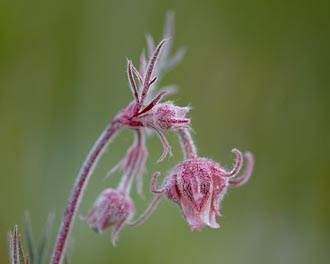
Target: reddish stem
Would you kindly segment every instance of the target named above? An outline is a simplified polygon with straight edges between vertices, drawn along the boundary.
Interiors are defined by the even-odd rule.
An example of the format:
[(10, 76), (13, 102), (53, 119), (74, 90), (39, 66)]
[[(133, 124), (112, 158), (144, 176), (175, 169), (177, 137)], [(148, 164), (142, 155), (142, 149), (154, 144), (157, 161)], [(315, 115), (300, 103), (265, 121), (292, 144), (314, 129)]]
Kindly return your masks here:
[(136, 150), (135, 155), (133, 158), (132, 164), (129, 164), (129, 169), (127, 173), (125, 173), (118, 187), (118, 189), (123, 191), (127, 196), (129, 195), (133, 179), (134, 173), (137, 173), (139, 170), (139, 161), (141, 157), (140, 149), (143, 143), (142, 133), (141, 129), (137, 129), (135, 130), (136, 134)]
[(78, 208), (79, 207), (84, 190), (95, 167), (97, 163), (101, 156), (113, 137), (115, 133), (119, 130), (120, 126), (117, 122), (111, 122), (105, 129), (89, 153), (82, 166), (77, 177), (69, 198), (65, 212), (58, 233), (56, 242), (52, 256), (51, 260), (51, 264), (58, 264), (62, 262), (65, 252), (66, 245)]
[(159, 203), (162, 196), (163, 195), (157, 195), (149, 206), (143, 214), (136, 220), (128, 224), (128, 225), (133, 226), (138, 225), (145, 221), (154, 211), (157, 207)]
[(189, 159), (196, 158), (197, 156), (197, 151), (194, 143), (191, 136), (190, 131), (188, 128), (186, 129), (180, 129), (179, 128), (178, 133), (180, 140), (181, 146), (184, 156), (184, 160)]

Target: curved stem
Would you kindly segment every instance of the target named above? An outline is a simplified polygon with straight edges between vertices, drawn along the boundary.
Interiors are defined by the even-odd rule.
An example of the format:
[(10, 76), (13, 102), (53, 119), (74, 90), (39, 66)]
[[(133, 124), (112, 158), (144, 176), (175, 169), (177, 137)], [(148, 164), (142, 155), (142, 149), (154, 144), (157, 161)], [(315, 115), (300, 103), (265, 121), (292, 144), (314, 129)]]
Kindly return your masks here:
[(187, 128), (183, 129), (179, 129), (178, 132), (178, 133), (180, 140), (181, 146), (185, 160), (188, 159), (192, 159), (197, 157), (197, 151), (194, 143), (191, 136), (190, 132), (191, 131)]
[(137, 128), (138, 129), (135, 129), (136, 134), (135, 141), (133, 148), (135, 148), (135, 151), (133, 151), (134, 157), (128, 157), (132, 159), (132, 161), (127, 164), (126, 163), (127, 168), (125, 168), (125, 173), (119, 185), (118, 189), (123, 191), (126, 195), (129, 195), (134, 176), (134, 173), (138, 174), (141, 169), (139, 166), (141, 162), (140, 162), (144, 157), (141, 156), (141, 148), (143, 144), (143, 137), (141, 129)]
[(162, 196), (161, 195), (157, 195), (149, 206), (143, 214), (137, 219), (130, 223), (128, 223), (128, 225), (133, 226), (138, 225), (145, 221), (154, 211), (158, 205)]
[(104, 151), (111, 141), (116, 132), (120, 129), (121, 125), (116, 122), (111, 122), (105, 129), (98, 139), (85, 160), (79, 172), (70, 195), (64, 215), (57, 236), (57, 237), (50, 264), (58, 264), (62, 262), (65, 252), (66, 245), (70, 232), (72, 228), (78, 207), (79, 207), (84, 190), (95, 167), (97, 163)]

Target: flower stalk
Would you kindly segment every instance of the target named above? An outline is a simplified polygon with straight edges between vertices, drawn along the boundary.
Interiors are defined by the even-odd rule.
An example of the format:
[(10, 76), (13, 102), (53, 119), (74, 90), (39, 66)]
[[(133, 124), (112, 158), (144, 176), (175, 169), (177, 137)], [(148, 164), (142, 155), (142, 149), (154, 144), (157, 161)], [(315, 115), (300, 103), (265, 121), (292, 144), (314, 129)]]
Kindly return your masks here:
[(96, 165), (104, 151), (111, 141), (114, 136), (121, 126), (116, 122), (111, 122), (106, 128), (94, 145), (83, 164), (79, 172), (69, 198), (60, 227), (58, 233), (56, 241), (51, 260), (51, 264), (57, 264), (62, 263), (69, 234), (70, 234), (76, 215), (78, 209), (81, 202), (82, 196), (91, 175)]
[(189, 129), (179, 129), (178, 132), (179, 139), (181, 146), (184, 158), (184, 160), (186, 159), (190, 159), (198, 157), (197, 156), (197, 150), (195, 145), (191, 136), (191, 134)]

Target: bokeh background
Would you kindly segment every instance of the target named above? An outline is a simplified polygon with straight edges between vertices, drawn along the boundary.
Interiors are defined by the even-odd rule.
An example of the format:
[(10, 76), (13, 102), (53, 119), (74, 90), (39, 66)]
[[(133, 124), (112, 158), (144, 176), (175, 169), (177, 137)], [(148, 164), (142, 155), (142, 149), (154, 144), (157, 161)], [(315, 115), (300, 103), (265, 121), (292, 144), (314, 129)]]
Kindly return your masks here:
[[(119, 109), (127, 105), (131, 97), (125, 73), (126, 57), (132, 58), (136, 62), (141, 51), (145, 46), (145, 34), (149, 32), (160, 41), (166, 11), (170, 9), (177, 13), (175, 48), (185, 46), (188, 52), (181, 64), (163, 80), (164, 84), (178, 83), (182, 88), (171, 98), (179, 104), (193, 106), (191, 118), (200, 155), (210, 157), (229, 167), (233, 162), (232, 147), (252, 151), (257, 159), (252, 179), (244, 187), (230, 189), (222, 206), (223, 217), (217, 218), (222, 227), (218, 230), (205, 229), (201, 232), (191, 233), (175, 205), (165, 200), (146, 223), (138, 227), (123, 229), (116, 248), (110, 242), (110, 230), (101, 236), (92, 232), (85, 223), (77, 220), (72, 234), (71, 263), (325, 263), (329, 260), (330, 240), (330, 161), (329, 157), (330, 105), (330, 34), (329, 4), (325, 1), (230, 1), (226, 0), (180, 1), (74, 0), (70, 1), (12, 0), (0, 0), (0, 263), (8, 263), (6, 232), (16, 223), (22, 228), (24, 212), (29, 210), (36, 239), (40, 236), (49, 211), (55, 213), (55, 227), (52, 233), (52, 245), (72, 184), (85, 156), (104, 127)], [(133, 140), (130, 131), (123, 131), (102, 159), (92, 178), (79, 211), (81, 215), (85, 214), (103, 188), (117, 185), (119, 174), (105, 180), (105, 173), (118, 161)], [(138, 213), (143, 210), (151, 199), (148, 189), (151, 172), (161, 170), (163, 176), (182, 158), (175, 136), (169, 135), (175, 155), (160, 164), (155, 164), (162, 150), (158, 139), (151, 137), (148, 142), (149, 149), (148, 170), (145, 176), (145, 197), (141, 198), (134, 194)]]

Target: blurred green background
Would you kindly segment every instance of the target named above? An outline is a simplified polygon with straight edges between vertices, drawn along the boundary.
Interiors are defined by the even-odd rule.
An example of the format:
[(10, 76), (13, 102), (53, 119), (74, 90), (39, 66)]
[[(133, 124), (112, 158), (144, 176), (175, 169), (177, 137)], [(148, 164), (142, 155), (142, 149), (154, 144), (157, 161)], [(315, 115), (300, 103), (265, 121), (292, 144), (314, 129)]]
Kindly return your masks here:
[[(133, 228), (127, 227), (121, 232), (117, 247), (113, 247), (110, 241), (110, 230), (101, 236), (92, 232), (85, 223), (77, 220), (72, 234), (71, 257), (72, 263), (324, 263), (329, 259), (330, 239), (330, 161), (329, 157), (330, 105), (330, 30), (328, 1), (231, 1), (227, 0), (181, 1), (125, 1), (85, 0), (81, 1), (1, 0), (0, 5), (0, 198), (0, 263), (8, 263), (6, 232), (16, 223), (21, 226), (25, 210), (30, 212), (36, 237), (40, 235), (49, 211), (56, 213), (53, 241), (63, 212), (68, 195), (81, 164), (98, 135), (118, 110), (127, 105), (131, 97), (125, 73), (126, 57), (132, 58), (136, 62), (141, 51), (145, 46), (145, 33), (150, 32), (160, 41), (165, 14), (168, 9), (175, 10), (177, 21), (176, 26), (175, 47), (187, 47), (187, 55), (180, 65), (163, 80), (164, 84), (178, 83), (182, 89), (172, 98), (180, 105), (192, 105), (192, 123), (200, 155), (210, 157), (229, 167), (233, 162), (232, 147), (252, 151), (256, 159), (255, 171), (249, 183), (240, 188), (230, 189), (222, 205), (223, 217), (217, 219), (222, 227), (218, 230), (205, 229), (201, 232), (191, 233), (175, 204), (163, 200), (154, 215), (143, 225)], [(130, 131), (123, 131), (104, 156), (96, 170), (87, 189), (79, 214), (85, 215), (99, 193), (108, 186), (116, 186), (120, 175), (104, 179), (106, 173), (124, 153), (132, 140)], [(151, 172), (161, 170), (163, 176), (182, 158), (175, 136), (169, 135), (175, 156), (159, 164), (155, 164), (161, 152), (159, 140), (152, 136), (148, 142), (149, 150), (148, 171), (145, 177), (145, 199), (134, 194), (138, 214), (146, 207), (151, 198), (148, 189)]]

